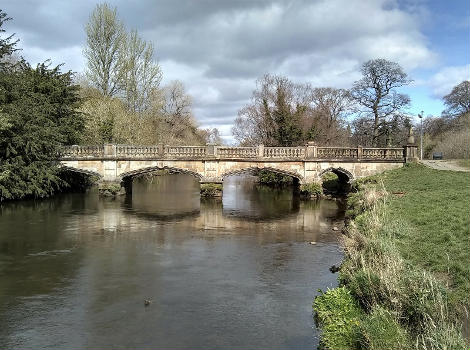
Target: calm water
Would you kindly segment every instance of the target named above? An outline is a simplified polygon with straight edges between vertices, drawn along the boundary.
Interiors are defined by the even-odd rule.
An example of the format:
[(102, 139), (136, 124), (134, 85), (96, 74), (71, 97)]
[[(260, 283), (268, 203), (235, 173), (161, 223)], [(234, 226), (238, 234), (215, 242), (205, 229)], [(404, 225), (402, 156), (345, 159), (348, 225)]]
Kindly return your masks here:
[[(277, 191), (256, 187), (250, 178), (231, 177), (224, 184), (224, 195), (221, 201), (200, 201), (197, 182), (185, 175), (170, 175), (156, 178), (151, 181), (135, 181), (132, 195), (114, 200), (100, 199), (94, 190), (84, 194), (69, 194), (42, 201), (27, 201), (3, 204), (0, 208), (0, 348), (18, 349), (125, 348), (218, 349), (227, 348), (314, 349), (318, 341), (312, 317), (311, 304), (318, 288), (324, 289), (336, 285), (336, 276), (327, 269), (341, 260), (336, 234), (330, 228), (342, 219), (342, 211), (335, 201), (300, 202), (290, 190)], [(144, 299), (153, 300), (149, 306), (144, 306)]]

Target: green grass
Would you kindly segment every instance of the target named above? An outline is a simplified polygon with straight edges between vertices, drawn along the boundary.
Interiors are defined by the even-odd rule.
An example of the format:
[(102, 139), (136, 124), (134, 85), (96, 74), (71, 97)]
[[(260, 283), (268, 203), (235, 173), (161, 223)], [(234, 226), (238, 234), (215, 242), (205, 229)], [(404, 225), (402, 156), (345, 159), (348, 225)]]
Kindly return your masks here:
[(323, 330), (322, 337), (331, 338), (323, 341), (327, 348), (334, 349), (340, 344), (356, 344), (348, 348), (359, 349), (410, 348), (419, 349), (463, 349), (468, 348), (461, 334), (461, 323), (466, 317), (465, 309), (469, 309), (470, 279), (470, 173), (434, 170), (418, 164), (412, 164), (399, 169), (357, 181), (355, 185), (356, 192), (348, 197), (348, 214), (351, 220), (342, 241), (346, 257), (341, 266), (339, 277), (341, 288), (347, 290), (361, 310), (354, 332), (344, 333), (327, 332), (328, 328), (334, 326), (344, 313), (336, 300), (331, 301), (330, 314), (322, 319), (321, 314), (325, 307), (315, 301), (314, 308)]
[(316, 321), (322, 328), (322, 340), (320, 348), (333, 349), (355, 349), (359, 348), (360, 338), (359, 326), (361, 317), (363, 317), (363, 312), (356, 301), (352, 296), (349, 290), (345, 287), (339, 287), (341, 288), (331, 289), (316, 297), (313, 306), (316, 311)]
[(411, 229), (403, 231), (396, 241), (397, 245), (405, 260), (422, 267), (435, 273), (438, 278), (449, 284), (455, 298), (468, 306), (470, 291), (470, 174), (461, 172), (439, 171), (418, 164), (414, 164), (400, 169), (389, 172), (381, 176), (387, 191), (391, 194), (386, 208), (390, 215), (408, 223)]

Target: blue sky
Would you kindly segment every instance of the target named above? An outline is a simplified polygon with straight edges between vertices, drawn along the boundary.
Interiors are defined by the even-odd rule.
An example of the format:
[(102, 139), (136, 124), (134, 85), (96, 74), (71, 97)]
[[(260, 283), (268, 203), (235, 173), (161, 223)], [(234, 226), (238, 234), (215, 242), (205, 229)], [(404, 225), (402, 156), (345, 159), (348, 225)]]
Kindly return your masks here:
[[(141, 0), (137, 1), (109, 0), (129, 29), (137, 29), (144, 38), (153, 42), (163, 73), (163, 84), (180, 79), (192, 96), (195, 117), (202, 127), (218, 127), (227, 143), (232, 141), (231, 128), (240, 108), (249, 102), (257, 78), (266, 73), (282, 74), (298, 82), (307, 82), (314, 86), (351, 87), (352, 83), (360, 78), (359, 70), (362, 63), (370, 59), (383, 58), (399, 63), (415, 82), (402, 90), (410, 95), (412, 103), (409, 113), (416, 116), (423, 109), (426, 115), (439, 115), (443, 109), (442, 97), (461, 81), (470, 79), (470, 2), (466, 0), (260, 0), (238, 1), (202, 0)], [(85, 66), (82, 51), (85, 40), (84, 26), (97, 2), (93, 0), (72, 1), (58, 0), (3, 0), (0, 7), (14, 19), (6, 24), (8, 33), (15, 32), (22, 48), (22, 55), (33, 64), (49, 59), (55, 64), (64, 63), (64, 68), (83, 73)]]
[(439, 115), (444, 108), (441, 97), (449, 92), (449, 86), (455, 83), (457, 77), (462, 74), (461, 80), (470, 80), (470, 1), (441, 1), (434, 0), (421, 2), (427, 12), (422, 19), (421, 30), (427, 41), (429, 47), (437, 56), (436, 62), (431, 67), (417, 68), (409, 73), (416, 82), (413, 86), (402, 90), (410, 95), (412, 102), (411, 113), (416, 114), (423, 110), (425, 115)]

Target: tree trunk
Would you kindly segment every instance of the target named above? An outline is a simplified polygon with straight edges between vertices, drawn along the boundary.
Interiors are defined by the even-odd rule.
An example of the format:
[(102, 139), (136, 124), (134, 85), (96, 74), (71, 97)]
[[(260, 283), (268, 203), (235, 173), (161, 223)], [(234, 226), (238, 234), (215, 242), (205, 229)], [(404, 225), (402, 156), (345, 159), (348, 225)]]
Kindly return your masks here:
[(375, 107), (374, 110), (374, 123), (373, 138), (372, 142), (374, 147), (376, 147), (378, 146), (379, 128), (379, 116), (378, 111)]

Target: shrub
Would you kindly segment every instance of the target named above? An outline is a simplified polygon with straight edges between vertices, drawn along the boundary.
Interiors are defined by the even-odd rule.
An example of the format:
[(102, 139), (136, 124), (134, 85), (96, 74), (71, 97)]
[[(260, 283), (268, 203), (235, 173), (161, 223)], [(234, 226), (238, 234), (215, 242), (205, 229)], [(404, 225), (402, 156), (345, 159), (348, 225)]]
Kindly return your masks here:
[(320, 197), (323, 193), (322, 187), (320, 183), (314, 182), (310, 183), (300, 185), (300, 193), (303, 195)]
[(113, 197), (117, 195), (125, 194), (125, 190), (119, 184), (111, 182), (103, 182), (98, 185), (98, 190), (100, 195), (108, 197)]
[(315, 298), (313, 306), (315, 313), (315, 318), (319, 326), (323, 329), (321, 341), (324, 346), (328, 349), (358, 349), (360, 342), (359, 321), (363, 314), (359, 306), (346, 287), (340, 287), (335, 289), (331, 289), (320, 295)]
[(200, 195), (203, 197), (221, 197), (223, 188), (222, 184), (212, 183), (208, 183), (206, 184), (201, 184), (200, 189)]
[(327, 172), (329, 173), (325, 173), (322, 177), (322, 186), (326, 191), (333, 192), (338, 192), (341, 188), (338, 177), (337, 175), (331, 172)]
[(292, 178), (290, 176), (284, 175), (267, 170), (259, 170), (257, 173), (258, 179), (258, 183), (260, 184), (277, 187), (282, 187), (287, 186), (292, 184), (293, 182)]

